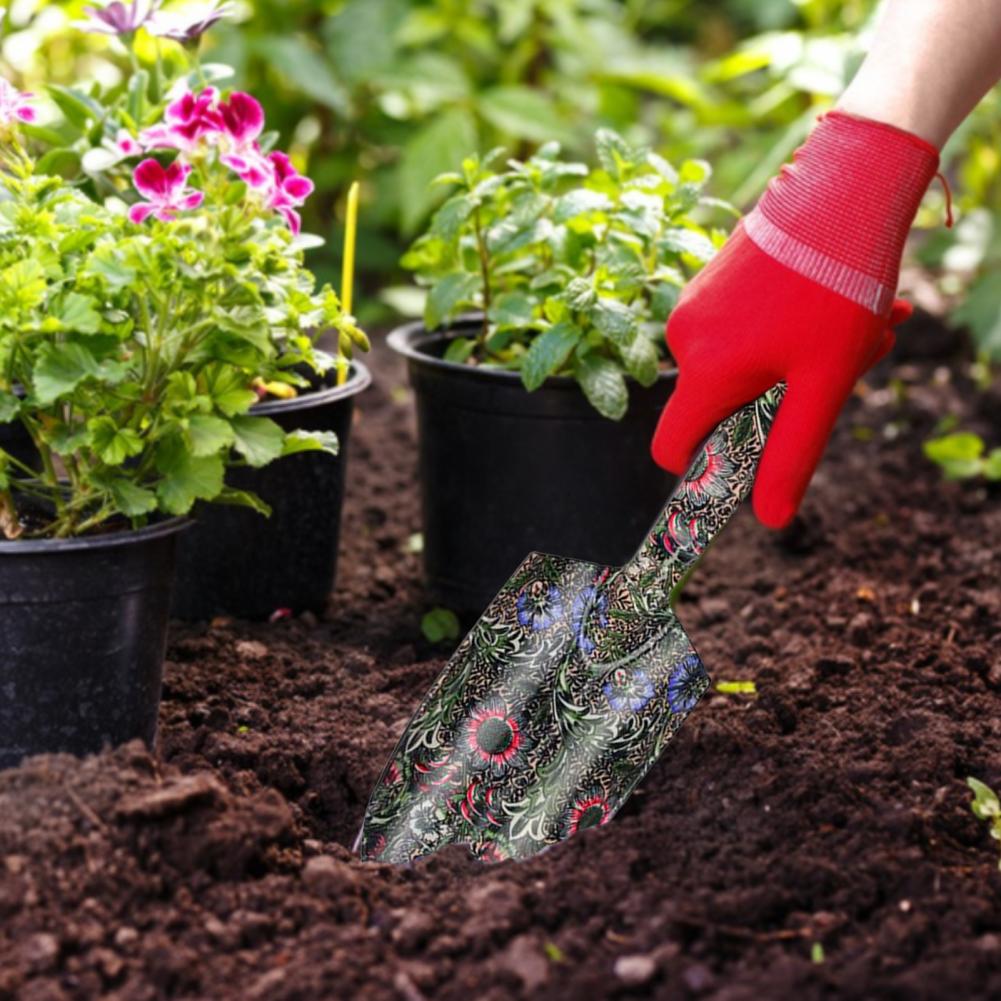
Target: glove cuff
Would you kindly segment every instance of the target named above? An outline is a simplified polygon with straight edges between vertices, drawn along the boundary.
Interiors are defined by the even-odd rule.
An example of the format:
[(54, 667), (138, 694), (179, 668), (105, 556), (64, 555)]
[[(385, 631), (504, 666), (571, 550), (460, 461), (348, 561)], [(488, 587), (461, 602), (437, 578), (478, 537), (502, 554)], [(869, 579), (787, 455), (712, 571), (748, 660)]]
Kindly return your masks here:
[(846, 297), (875, 314), (888, 314), (894, 298), (904, 244), (924, 193), (938, 170), (939, 156), (935, 147), (914, 135), (890, 125), (835, 111), (821, 116), (811, 135), (782, 169), (743, 224), (746, 234), (760, 249), (794, 271)]

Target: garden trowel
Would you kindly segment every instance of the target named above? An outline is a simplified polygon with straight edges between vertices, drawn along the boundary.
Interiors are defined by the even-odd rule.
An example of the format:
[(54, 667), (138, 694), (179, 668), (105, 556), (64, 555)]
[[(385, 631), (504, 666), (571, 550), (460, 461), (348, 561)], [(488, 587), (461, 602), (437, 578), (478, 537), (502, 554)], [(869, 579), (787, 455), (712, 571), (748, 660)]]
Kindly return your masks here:
[(453, 843), (463, 843), (483, 862), (529, 857), (589, 827), (605, 824), (614, 816), (708, 688), (710, 678), (670, 604), (686, 574), (750, 492), (757, 464), (785, 387), (782, 383), (722, 421), (702, 446), (639, 550), (625, 566), (617, 568), (533, 552), (524, 560), (456, 650), (404, 732), (371, 797), (356, 847), (363, 858), (404, 864)]

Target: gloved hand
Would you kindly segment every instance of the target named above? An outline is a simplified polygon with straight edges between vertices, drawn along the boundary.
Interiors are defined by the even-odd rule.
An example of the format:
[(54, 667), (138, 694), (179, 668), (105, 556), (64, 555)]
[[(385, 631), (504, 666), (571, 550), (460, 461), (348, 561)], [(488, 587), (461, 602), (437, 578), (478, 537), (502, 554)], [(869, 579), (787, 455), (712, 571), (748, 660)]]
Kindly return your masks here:
[(779, 529), (792, 520), (823, 451), (838, 414), (858, 378), (893, 346), (893, 326), (910, 315), (910, 306), (894, 297), (904, 242), (922, 197), (938, 168), (938, 151), (925, 141), (895, 127), (833, 111), (822, 117), (810, 136), (716, 256), (685, 289), (669, 320), (666, 339), (679, 368), (678, 384), (661, 417), (651, 448), (656, 463), (681, 476), (696, 448), (720, 420), (783, 379), (789, 387), (765, 447), (754, 487), (753, 507), (760, 522)]

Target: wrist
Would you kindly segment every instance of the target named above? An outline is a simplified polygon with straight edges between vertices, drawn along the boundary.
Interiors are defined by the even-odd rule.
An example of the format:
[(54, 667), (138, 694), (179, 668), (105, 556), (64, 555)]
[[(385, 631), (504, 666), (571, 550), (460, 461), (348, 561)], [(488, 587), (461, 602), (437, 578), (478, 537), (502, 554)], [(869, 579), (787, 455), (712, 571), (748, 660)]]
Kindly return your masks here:
[(744, 224), (747, 234), (763, 251), (794, 270), (844, 296), (876, 314), (886, 315), (893, 301), (904, 243), (922, 197), (938, 168), (938, 151), (923, 139), (894, 125), (835, 111), (821, 116), (812, 134), (775, 179)]

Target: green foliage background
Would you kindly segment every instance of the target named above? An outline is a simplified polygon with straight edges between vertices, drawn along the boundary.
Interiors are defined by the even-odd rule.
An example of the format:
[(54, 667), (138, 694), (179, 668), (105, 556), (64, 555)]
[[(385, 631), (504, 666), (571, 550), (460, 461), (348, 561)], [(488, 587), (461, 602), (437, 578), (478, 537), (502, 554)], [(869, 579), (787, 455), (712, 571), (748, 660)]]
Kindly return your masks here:
[[(356, 176), (364, 181), (359, 260), (369, 292), (398, 282), (400, 250), (427, 219), (441, 193), (427, 186), (435, 174), (455, 168), (465, 154), (500, 144), (523, 156), (544, 140), (559, 139), (570, 155), (589, 156), (596, 127), (610, 126), (635, 142), (648, 143), (671, 161), (703, 157), (715, 166), (712, 193), (747, 209), (808, 130), (816, 114), (831, 104), (858, 66), (877, 3), (871, 0), (240, 0), (238, 22), (220, 25), (210, 33), (204, 58), (235, 65), (238, 85), (259, 95), (266, 107), (270, 127), (279, 129), (319, 188), (307, 211), (305, 227), (329, 239), (325, 259), (314, 263), (322, 279), (337, 275), (343, 192)], [(940, 229), (944, 211), (939, 190), (931, 192), (917, 224), (936, 229), (920, 248), (924, 264), (945, 272), (945, 291), (964, 295), (958, 315), (972, 326), (983, 354), (1001, 358), (1001, 225), (1001, 106), (992, 93), (949, 145), (944, 158), (964, 219), (951, 233)], [(67, 32), (65, 19), (79, 16), (85, 3), (15, 0), (10, 9), (0, 70), (28, 84), (112, 78), (121, 57), (106, 40)]]

